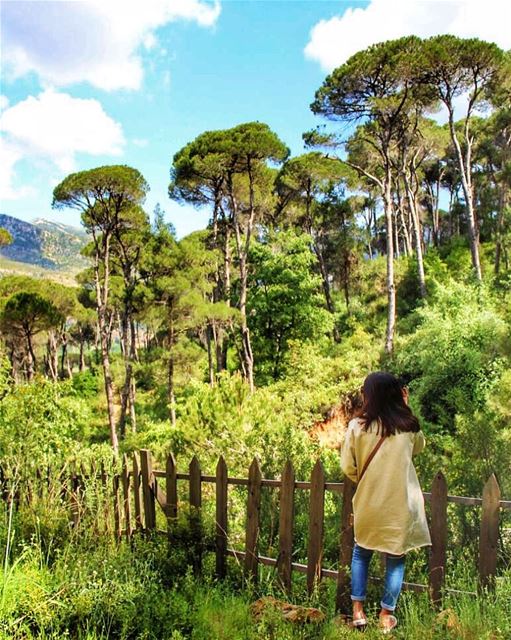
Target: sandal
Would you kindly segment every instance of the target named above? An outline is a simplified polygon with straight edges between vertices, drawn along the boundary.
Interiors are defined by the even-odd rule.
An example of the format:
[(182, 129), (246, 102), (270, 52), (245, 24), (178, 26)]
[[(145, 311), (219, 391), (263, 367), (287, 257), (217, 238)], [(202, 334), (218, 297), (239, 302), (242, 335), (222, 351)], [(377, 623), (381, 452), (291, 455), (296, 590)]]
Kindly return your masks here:
[(390, 634), (395, 627), (396, 627), (398, 622), (396, 617), (393, 615), (387, 615), (383, 617), (385, 618), (391, 623), (383, 625), (382, 622), (382, 618), (380, 618), (379, 627), (383, 634)]
[(355, 628), (360, 631), (365, 630), (368, 624), (368, 620), (365, 616), (360, 618), (354, 619), (352, 619), (351, 624), (352, 627)]

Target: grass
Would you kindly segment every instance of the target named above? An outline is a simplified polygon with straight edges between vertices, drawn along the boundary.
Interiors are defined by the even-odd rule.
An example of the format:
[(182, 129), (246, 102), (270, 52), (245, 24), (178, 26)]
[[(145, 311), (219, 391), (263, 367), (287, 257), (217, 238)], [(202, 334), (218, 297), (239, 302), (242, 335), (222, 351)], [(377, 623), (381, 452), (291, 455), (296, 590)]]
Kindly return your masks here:
[[(221, 583), (214, 579), (214, 554), (205, 554), (203, 576), (195, 577), (189, 565), (190, 557), (189, 523), (184, 520), (175, 530), (175, 541), (170, 549), (164, 537), (147, 538), (136, 535), (130, 544), (124, 540), (117, 546), (110, 535), (99, 534), (87, 517), (77, 529), (70, 527), (68, 508), (58, 497), (42, 501), (39, 509), (21, 503), (19, 511), (4, 509), (0, 519), (0, 549), (5, 550), (0, 578), (0, 640), (55, 640), (59, 639), (96, 640), (313, 640), (355, 639), (361, 634), (339, 623), (334, 608), (336, 583), (325, 579), (310, 598), (307, 594), (304, 575), (294, 575), (292, 603), (319, 608), (326, 616), (321, 624), (297, 624), (284, 620), (279, 610), (265, 609), (261, 617), (253, 618), (250, 605), (260, 597), (270, 595), (285, 601), (277, 581), (274, 568), (260, 567), (258, 586), (245, 582), (241, 565), (229, 557), (228, 578)], [(392, 637), (409, 640), (509, 640), (511, 636), (511, 568), (507, 568), (497, 580), (495, 592), (479, 596), (447, 595), (441, 615), (431, 607), (427, 594), (402, 593), (397, 612), (399, 624)], [(452, 563), (448, 587), (468, 590), (475, 590), (475, 579), (464, 559)], [(377, 626), (377, 619), (380, 585), (369, 584), (367, 608), (371, 623), (363, 636), (369, 640), (383, 637)], [(410, 558), (409, 577), (420, 569)]]
[[(333, 581), (324, 582), (312, 598), (306, 597), (303, 582), (296, 581), (293, 601), (298, 604), (319, 607), (327, 616), (323, 624), (296, 625), (282, 619), (278, 610), (267, 610), (257, 621), (251, 616), (250, 604), (263, 594), (282, 598), (272, 570), (262, 569), (258, 588), (244, 584), (239, 567), (232, 563), (227, 581), (218, 584), (212, 577), (214, 559), (210, 554), (206, 559), (204, 576), (199, 579), (186, 567), (185, 554), (177, 548), (169, 550), (165, 540), (136, 540), (132, 547), (126, 543), (117, 546), (105, 538), (95, 538), (85, 532), (72, 534), (60, 547), (49, 545), (36, 534), (30, 543), (16, 545), (12, 561), (6, 564), (0, 584), (0, 640), (75, 638), (81, 640), (125, 639), (156, 640), (328, 640), (359, 637), (359, 633), (336, 623), (334, 608), (335, 588)], [(463, 596), (447, 597), (442, 615), (432, 609), (426, 595), (402, 593), (398, 614), (400, 624), (392, 637), (410, 640), (445, 640), (457, 638), (464, 640), (503, 640), (511, 638), (511, 572), (497, 582), (496, 592), (478, 598)], [(367, 639), (382, 638), (376, 624), (378, 592), (373, 586), (369, 593), (374, 606), (368, 609), (372, 622), (364, 635)]]

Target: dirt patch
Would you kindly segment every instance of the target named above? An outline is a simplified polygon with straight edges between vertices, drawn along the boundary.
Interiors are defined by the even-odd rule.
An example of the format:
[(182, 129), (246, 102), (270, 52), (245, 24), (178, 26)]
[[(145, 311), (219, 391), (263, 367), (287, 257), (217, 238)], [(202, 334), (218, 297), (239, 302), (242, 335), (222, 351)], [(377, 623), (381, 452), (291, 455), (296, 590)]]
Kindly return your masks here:
[(271, 596), (267, 596), (259, 599), (251, 605), (251, 614), (256, 619), (260, 619), (266, 611), (278, 611), (284, 620), (296, 623), (316, 623), (324, 621), (326, 615), (318, 609), (307, 607), (303, 607), (278, 600)]
[(315, 423), (310, 432), (312, 437), (316, 438), (322, 447), (332, 449), (339, 450), (343, 441), (345, 432), (349, 422), (355, 415), (360, 405), (360, 401), (357, 394), (354, 394), (345, 398), (337, 405), (331, 408), (323, 420)]

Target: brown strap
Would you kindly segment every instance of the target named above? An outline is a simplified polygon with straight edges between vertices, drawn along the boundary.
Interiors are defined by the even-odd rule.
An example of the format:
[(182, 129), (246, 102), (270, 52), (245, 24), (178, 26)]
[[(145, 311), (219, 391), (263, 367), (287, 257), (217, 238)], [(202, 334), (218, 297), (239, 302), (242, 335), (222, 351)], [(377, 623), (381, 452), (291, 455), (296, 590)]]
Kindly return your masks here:
[(359, 484), (366, 471), (370, 463), (376, 454), (383, 443), (384, 439), (385, 441), (385, 436), (382, 436), (371, 452), (366, 461), (363, 467), (360, 475), (358, 479)]

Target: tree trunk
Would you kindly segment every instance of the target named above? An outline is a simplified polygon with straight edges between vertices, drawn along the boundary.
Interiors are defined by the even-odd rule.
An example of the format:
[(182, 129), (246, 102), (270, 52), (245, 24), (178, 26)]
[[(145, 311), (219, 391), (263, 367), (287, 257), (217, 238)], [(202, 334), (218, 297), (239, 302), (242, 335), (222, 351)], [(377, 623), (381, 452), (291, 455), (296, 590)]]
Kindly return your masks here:
[(139, 328), (137, 322), (136, 324), (132, 316), (130, 319), (130, 334), (131, 338), (130, 347), (130, 354), (132, 361), (138, 363), (139, 361), (139, 355), (138, 351), (139, 341)]
[(426, 288), (422, 248), (422, 241), (420, 227), (420, 221), (415, 198), (406, 169), (403, 174), (408, 205), (410, 211), (414, 236), (418, 278), (419, 282), (420, 295), (422, 298), (426, 297)]
[(58, 357), (56, 340), (54, 332), (50, 330), (48, 334), (48, 342), (47, 346), (48, 358), (48, 368), (52, 381), (55, 382), (58, 380)]
[(481, 281), (482, 277), (479, 254), (479, 233), (475, 211), (472, 185), (471, 166), (471, 160), (472, 142), (468, 135), (467, 126), (465, 129), (465, 158), (455, 130), (453, 112), (451, 108), (449, 111), (449, 124), (451, 136), (456, 152), (456, 154), (467, 211), (467, 215), (469, 230), (469, 240), (471, 252), (472, 265), (474, 269), (477, 280)]
[(108, 345), (109, 339), (106, 333), (107, 329), (106, 323), (103, 318), (101, 324), (102, 326), (100, 331), (101, 339), (101, 352), (104, 377), (104, 382), (107, 405), (111, 444), (115, 455), (118, 455), (118, 440), (115, 421), (114, 406), (113, 379), (112, 379)]
[(435, 187), (436, 191), (435, 192), (433, 208), (433, 243), (435, 247), (438, 247), (440, 243), (440, 221), (439, 217), (440, 205), (440, 192), (441, 180), (444, 173), (442, 169), (439, 174)]
[[(224, 259), (224, 300), (229, 308), (231, 304), (231, 228), (229, 222), (224, 218), (224, 243), (223, 247)], [(218, 341), (217, 356), (217, 371), (220, 372), (227, 369), (228, 335), (221, 327), (215, 332)]]
[[(313, 249), (318, 261), (318, 264), (322, 280), (323, 289), (325, 297), (326, 309), (332, 314), (336, 313), (331, 294), (331, 289), (325, 262), (320, 246), (314, 239), (313, 242)], [(339, 343), (340, 339), (338, 328), (334, 324), (333, 333), (334, 341)], [(314, 238), (311, 229), (309, 234)]]
[(208, 374), (210, 387), (214, 387), (215, 381), (215, 370), (214, 365), (213, 350), (217, 351), (216, 350), (215, 331), (212, 323), (208, 323), (206, 330), (206, 341), (208, 360)]
[(61, 379), (70, 378), (72, 377), (72, 372), (71, 374), (68, 353), (68, 342), (66, 333), (62, 331), (61, 359), (60, 368), (60, 375)]
[(168, 398), (170, 413), (171, 423), (174, 427), (176, 423), (176, 416), (175, 403), (176, 405), (174, 382), (174, 357), (173, 353), (174, 341), (175, 339), (173, 326), (171, 320), (169, 331), (169, 348), (168, 371)]
[(240, 304), (241, 326), (242, 351), (245, 367), (246, 377), (251, 391), (254, 391), (253, 368), (253, 355), (251, 347), (250, 333), (247, 321), (246, 305), (247, 301), (247, 281), (248, 277), (246, 259), (244, 255), (240, 258)]
[(396, 314), (396, 295), (394, 279), (394, 261), (393, 228), (392, 193), (392, 179), (390, 166), (387, 166), (382, 196), (384, 202), (385, 216), (387, 229), (386, 236), (386, 250), (387, 254), (386, 258), (387, 272), (386, 280), (388, 304), (385, 349), (386, 353), (391, 353), (393, 348)]
[(101, 241), (101, 250), (104, 263), (103, 284), (101, 282), (101, 278), (99, 264), (99, 254), (100, 248), (99, 241), (93, 231), (93, 237), (96, 249), (95, 254), (94, 268), (96, 292), (96, 304), (97, 308), (99, 337), (104, 378), (104, 383), (107, 406), (108, 418), (111, 444), (115, 455), (118, 456), (118, 440), (115, 421), (113, 385), (109, 354), (110, 333), (111, 333), (107, 319), (107, 308), (109, 288), (109, 266), (110, 238), (107, 234), (103, 234)]
[(134, 434), (137, 430), (136, 411), (135, 403), (136, 395), (136, 387), (135, 378), (132, 373), (130, 381), (129, 396), (129, 404), (130, 422), (131, 430)]
[(20, 358), (17, 350), (15, 346), (15, 342), (13, 340), (10, 345), (9, 354), (11, 365), (11, 375), (15, 383), (18, 384), (20, 380)]
[(101, 339), (100, 334), (101, 334), (98, 320), (95, 325), (94, 351), (95, 363), (98, 366), (101, 362)]
[(128, 317), (129, 310), (125, 309), (121, 318), (119, 318), (119, 322), (121, 349), (124, 361), (125, 369), (125, 377), (121, 393), (121, 404), (119, 420), (119, 433), (122, 440), (125, 437), (126, 429), (126, 420), (127, 416), (131, 384), (132, 370), (129, 341), (130, 325)]
[(253, 200), (253, 186), (251, 177), (249, 174), (250, 194), (250, 210), (247, 222), (245, 237), (242, 239), (238, 209), (231, 182), (229, 185), (229, 192), (232, 209), (232, 219), (234, 227), (239, 266), (239, 286), (240, 290), (239, 297), (239, 306), (241, 322), (242, 359), (243, 363), (242, 370), (252, 392), (254, 389), (253, 366), (253, 355), (251, 347), (250, 333), (247, 321), (246, 305), (247, 301), (248, 268), (247, 259), (255, 211)]
[[(409, 208), (407, 211), (407, 215), (405, 218), (405, 204), (400, 193), (401, 213), (401, 219), (406, 251), (407, 256), (412, 254), (412, 245), (411, 236), (412, 234), (410, 220), (411, 214)], [(398, 189), (399, 193), (402, 190)]]
[(404, 241), (404, 253), (407, 257), (412, 254), (410, 235), (408, 225), (405, 216), (403, 199), (401, 195), (401, 189), (397, 187), (398, 201), (398, 207), (396, 219), (398, 217), (401, 224), (402, 234)]
[(391, 204), (391, 208), (393, 220), (392, 221), (392, 228), (395, 235), (394, 245), (395, 257), (400, 259), (400, 255), (399, 238), (398, 231), (397, 216), (394, 210), (393, 201), (392, 199)]
[(37, 369), (37, 365), (36, 358), (33, 346), (33, 337), (30, 331), (28, 330), (25, 332), (27, 344), (28, 359), (27, 368), (27, 377), (29, 381), (32, 381), (35, 373)]
[(506, 188), (502, 185), (500, 188), (499, 203), (499, 207), (496, 228), (496, 246), (494, 268), (495, 275), (498, 275), (500, 271), (500, 265), (503, 248), (503, 233), (505, 217), (505, 213), (507, 205), (507, 198), (508, 194)]
[(331, 295), (330, 284), (328, 278), (328, 274), (326, 268), (325, 262), (320, 248), (314, 240), (313, 245), (313, 249), (318, 261), (318, 265), (320, 270), (325, 298), (326, 307), (329, 312), (333, 314), (334, 312), (334, 308), (333, 301)]
[(85, 356), (84, 343), (85, 343), (82, 330), (80, 330), (79, 333), (79, 372), (82, 373), (85, 369)]

